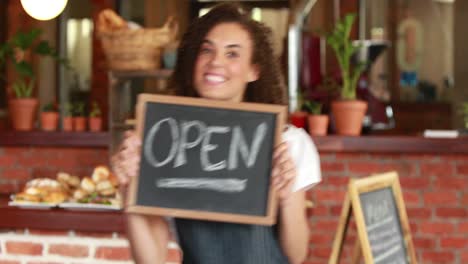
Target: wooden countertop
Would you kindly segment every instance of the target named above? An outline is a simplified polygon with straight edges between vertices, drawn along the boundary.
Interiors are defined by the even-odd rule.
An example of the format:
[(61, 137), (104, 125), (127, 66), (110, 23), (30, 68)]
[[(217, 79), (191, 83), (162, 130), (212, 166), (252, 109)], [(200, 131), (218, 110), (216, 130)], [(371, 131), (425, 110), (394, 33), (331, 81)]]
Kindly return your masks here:
[[(356, 137), (344, 136), (331, 135), (325, 136), (312, 137), (318, 149), (320, 152), (340, 152), (401, 153), (417, 153), (468, 154), (468, 136), (465, 136), (452, 139), (448, 138), (425, 138), (421, 136), (397, 136), (381, 135), (377, 136), (369, 135), (365, 135)], [(36, 131), (30, 132), (0, 131), (0, 146), (26, 146), (49, 147), (86, 147), (107, 148), (110, 143), (110, 134), (107, 132), (49, 132)]]
[(415, 153), (464, 154), (468, 154), (468, 136), (464, 136), (456, 138), (425, 138), (421, 136), (367, 136), (351, 137), (331, 135), (332, 136), (313, 137), (313, 140), (320, 152), (356, 152), (379, 153)]
[(0, 196), (0, 229), (5, 228), (21, 229), (26, 228), (30, 229), (53, 230), (70, 230), (88, 232), (114, 232), (125, 233), (125, 219), (122, 211), (97, 211), (71, 210), (59, 208), (41, 209), (25, 209), (12, 206), (8, 206), (9, 197), (4, 196)]
[(17, 146), (19, 147), (24, 146), (53, 147), (86, 147), (107, 148), (110, 143), (110, 136), (108, 132), (71, 132), (55, 131), (51, 132), (41, 131), (29, 131), (25, 132), (21, 131), (0, 131), (0, 147), (5, 146)]

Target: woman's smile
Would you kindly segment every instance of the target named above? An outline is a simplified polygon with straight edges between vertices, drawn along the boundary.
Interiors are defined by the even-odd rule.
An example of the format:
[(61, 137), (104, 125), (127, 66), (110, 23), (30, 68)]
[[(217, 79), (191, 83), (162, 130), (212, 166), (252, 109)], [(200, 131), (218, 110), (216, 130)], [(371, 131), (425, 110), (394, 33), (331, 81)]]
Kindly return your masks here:
[(226, 80), (225, 76), (218, 74), (208, 73), (204, 75), (204, 79), (207, 84), (210, 85), (216, 85), (224, 83), (227, 79)]

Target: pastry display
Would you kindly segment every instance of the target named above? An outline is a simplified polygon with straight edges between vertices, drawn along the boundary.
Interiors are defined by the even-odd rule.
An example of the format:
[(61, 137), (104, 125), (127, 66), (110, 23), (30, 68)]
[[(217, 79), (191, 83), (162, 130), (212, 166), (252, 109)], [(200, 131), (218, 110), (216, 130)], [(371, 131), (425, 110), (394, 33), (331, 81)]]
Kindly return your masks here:
[(82, 178), (81, 182), (78, 188), (73, 191), (70, 201), (74, 202), (83, 203), (105, 204), (114, 205), (120, 205), (120, 196), (118, 192), (118, 182), (116, 176), (112, 174), (108, 167), (104, 166), (96, 166), (93, 171), (91, 177), (87, 176)]
[(27, 182), (21, 192), (12, 195), (12, 205), (36, 204), (41, 205), (54, 205), (67, 204), (69, 209), (74, 204), (83, 204), (90, 205), (91, 209), (93, 204), (104, 205), (111, 205), (120, 208), (121, 204), (121, 198), (118, 191), (119, 187), (118, 181), (115, 175), (111, 172), (107, 166), (100, 165), (95, 167), (90, 176), (81, 177), (64, 172), (57, 172), (56, 179), (46, 178), (36, 178)]
[(37, 178), (27, 182), (22, 192), (18, 193), (14, 195), (14, 201), (21, 202), (33, 202), (42, 203), (57, 204), (62, 202), (66, 200), (68, 196), (67, 192), (57, 180), (46, 178)]

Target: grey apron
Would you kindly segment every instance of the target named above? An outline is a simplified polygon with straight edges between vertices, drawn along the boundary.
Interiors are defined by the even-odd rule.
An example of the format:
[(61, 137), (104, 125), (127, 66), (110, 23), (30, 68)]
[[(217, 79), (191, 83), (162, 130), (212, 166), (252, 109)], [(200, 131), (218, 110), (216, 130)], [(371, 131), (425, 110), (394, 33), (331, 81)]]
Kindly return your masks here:
[(276, 230), (274, 227), (268, 226), (250, 225), (181, 219), (175, 219), (175, 223), (180, 245), (183, 252), (183, 264), (289, 264), (280, 247)]

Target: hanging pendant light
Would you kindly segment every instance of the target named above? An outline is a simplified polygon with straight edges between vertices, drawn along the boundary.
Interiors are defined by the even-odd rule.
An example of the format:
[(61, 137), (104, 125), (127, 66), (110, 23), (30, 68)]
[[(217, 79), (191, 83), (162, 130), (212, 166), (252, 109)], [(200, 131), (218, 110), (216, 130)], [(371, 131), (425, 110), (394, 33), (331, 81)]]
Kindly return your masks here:
[(23, 8), (26, 12), (28, 14), (32, 17), (38, 20), (49, 20), (54, 18), (58, 16), (64, 9), (66, 5), (68, 0), (21, 0), (21, 5), (22, 3)]

